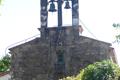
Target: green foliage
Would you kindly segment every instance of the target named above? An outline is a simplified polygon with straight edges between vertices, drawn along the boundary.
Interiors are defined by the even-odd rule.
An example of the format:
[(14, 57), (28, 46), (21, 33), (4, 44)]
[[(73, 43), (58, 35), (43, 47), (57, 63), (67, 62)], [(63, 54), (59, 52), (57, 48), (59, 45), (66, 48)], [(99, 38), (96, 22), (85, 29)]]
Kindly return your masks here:
[(120, 34), (115, 36), (116, 37), (116, 41), (119, 42), (120, 42)]
[(115, 24), (117, 23), (113, 23), (113, 27), (117, 28), (120, 27), (120, 24), (119, 23)]
[(101, 62), (97, 62), (93, 64), (90, 65), (81, 71), (82, 75), (81, 73), (82, 76), (81, 79), (84, 80), (118, 80), (118, 79), (120, 75), (120, 70), (119, 66), (110, 61), (103, 61)]
[(9, 71), (10, 65), (10, 56), (9, 55), (5, 55), (0, 61), (0, 72), (2, 72)]
[(1, 8), (3, 0), (0, 0), (0, 17), (1, 15)]
[(2, 0), (0, 0), (0, 6), (2, 4)]
[(118, 80), (118, 79), (120, 75), (120, 69), (118, 65), (108, 60), (107, 61), (97, 62), (88, 66), (80, 71), (80, 75), (79, 73), (76, 77), (69, 77), (62, 79), (65, 80)]
[(67, 77), (59, 80), (75, 80), (75, 77), (71, 76), (73, 77)]
[[(117, 29), (117, 30), (120, 29), (120, 24), (119, 23), (115, 24), (117, 23), (113, 23), (113, 27)], [(115, 36), (116, 38), (115, 42), (119, 43), (120, 41), (120, 33)]]

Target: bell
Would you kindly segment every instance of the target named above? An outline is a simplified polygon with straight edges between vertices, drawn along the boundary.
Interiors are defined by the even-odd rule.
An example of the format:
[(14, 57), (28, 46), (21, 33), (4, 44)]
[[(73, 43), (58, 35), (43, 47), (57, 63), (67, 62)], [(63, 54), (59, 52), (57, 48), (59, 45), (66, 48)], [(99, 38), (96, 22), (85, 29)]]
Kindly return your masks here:
[(50, 4), (50, 8), (49, 11), (52, 12), (56, 12), (57, 10), (55, 8), (55, 4), (53, 2)]
[(66, 9), (70, 9), (71, 8), (69, 2), (70, 1), (66, 1), (64, 9), (65, 8)]

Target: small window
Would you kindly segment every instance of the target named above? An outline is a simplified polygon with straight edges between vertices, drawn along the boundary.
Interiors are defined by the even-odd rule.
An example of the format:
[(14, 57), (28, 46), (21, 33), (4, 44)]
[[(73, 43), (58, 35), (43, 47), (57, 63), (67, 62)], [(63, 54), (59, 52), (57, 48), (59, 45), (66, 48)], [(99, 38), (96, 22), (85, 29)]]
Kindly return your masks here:
[(63, 63), (64, 62), (63, 55), (64, 54), (58, 54), (58, 62)]
[(57, 54), (57, 62), (60, 63), (64, 63), (64, 58), (63, 51), (58, 51)]

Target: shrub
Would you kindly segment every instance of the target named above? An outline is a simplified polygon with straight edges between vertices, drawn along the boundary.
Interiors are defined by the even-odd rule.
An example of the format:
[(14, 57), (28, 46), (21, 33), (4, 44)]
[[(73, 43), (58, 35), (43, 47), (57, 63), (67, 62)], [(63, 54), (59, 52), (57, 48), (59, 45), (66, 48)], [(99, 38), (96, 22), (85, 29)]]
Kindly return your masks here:
[(97, 62), (93, 64), (89, 65), (89, 66), (82, 70), (80, 74), (81, 74), (81, 79), (84, 80), (118, 80), (118, 79), (120, 75), (120, 69), (118, 65), (108, 60), (107, 61)]
[(120, 73), (120, 69), (118, 65), (114, 63), (109, 60), (105, 60), (101, 62), (97, 62), (93, 64), (88, 65), (86, 68), (82, 69), (78, 75), (72, 79), (72, 77), (62, 79), (65, 80), (119, 80)]
[(4, 72), (9, 71), (10, 65), (10, 56), (9, 55), (5, 55), (0, 61), (0, 72)]

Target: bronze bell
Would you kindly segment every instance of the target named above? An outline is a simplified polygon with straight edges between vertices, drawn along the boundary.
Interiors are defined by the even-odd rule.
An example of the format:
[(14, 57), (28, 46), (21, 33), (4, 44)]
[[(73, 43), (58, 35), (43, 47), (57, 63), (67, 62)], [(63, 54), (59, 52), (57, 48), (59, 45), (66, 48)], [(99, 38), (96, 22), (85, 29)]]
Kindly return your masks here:
[(66, 9), (70, 9), (71, 8), (69, 2), (70, 1), (66, 1), (64, 9), (65, 8)]
[(56, 12), (57, 10), (55, 8), (55, 4), (53, 2), (50, 4), (50, 8), (49, 11), (52, 12)]

